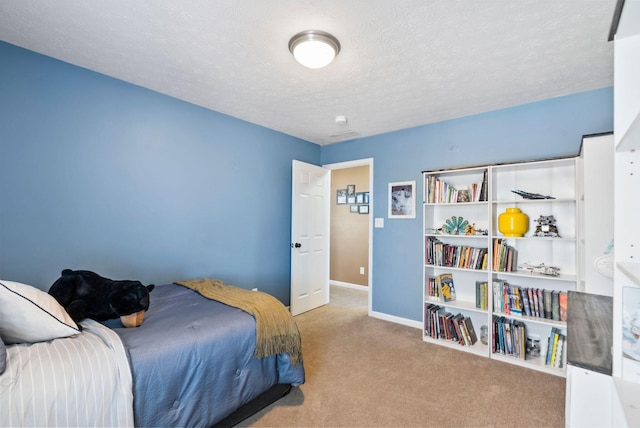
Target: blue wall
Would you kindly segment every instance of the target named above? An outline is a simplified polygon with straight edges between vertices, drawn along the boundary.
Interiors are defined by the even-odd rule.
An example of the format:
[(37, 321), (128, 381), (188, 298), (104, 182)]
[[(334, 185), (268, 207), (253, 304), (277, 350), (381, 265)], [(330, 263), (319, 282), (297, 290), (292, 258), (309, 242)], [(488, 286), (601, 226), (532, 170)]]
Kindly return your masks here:
[[(374, 158), (373, 216), (385, 218), (385, 228), (374, 230), (372, 275), (374, 311), (416, 321), (421, 320), (422, 272), (423, 241), (421, 196), (423, 191), (421, 171), (426, 170), (479, 165), (512, 161), (529, 160), (578, 154), (582, 135), (613, 131), (613, 90), (611, 87), (438, 123), (334, 145), (322, 147), (322, 163), (327, 164), (365, 158)], [(388, 182), (416, 180), (418, 199), (416, 220), (391, 220), (387, 218), (388, 206)]]
[[(213, 276), (246, 288), (258, 287), (289, 303), (291, 159), (324, 164), (374, 157), (373, 216), (386, 218), (388, 182), (415, 180), (422, 195), (421, 170), (435, 169), (578, 154), (582, 135), (613, 130), (613, 92), (611, 87), (324, 147), (319, 146), (0, 42), (0, 278), (30, 283), (46, 290), (64, 267), (91, 269), (114, 278), (132, 278), (160, 284), (187, 277)], [(421, 319), (422, 210), (420, 206), (415, 220), (386, 220), (384, 229), (374, 229), (372, 278), (374, 311), (417, 321)]]
[(246, 288), (258, 287), (289, 303), (290, 253), (291, 159), (320, 164), (319, 146), (22, 49), (0, 42), (0, 277), (48, 289), (63, 268), (90, 269), (109, 277), (137, 279), (158, 284), (196, 276), (212, 276)]

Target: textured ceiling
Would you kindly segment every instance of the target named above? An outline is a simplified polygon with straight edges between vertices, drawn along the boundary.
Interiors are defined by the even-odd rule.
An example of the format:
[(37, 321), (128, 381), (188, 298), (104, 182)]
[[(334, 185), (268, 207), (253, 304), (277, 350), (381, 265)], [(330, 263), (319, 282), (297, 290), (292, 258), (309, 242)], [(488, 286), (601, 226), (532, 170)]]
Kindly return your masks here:
[[(0, 0), (0, 40), (322, 145), (392, 131), (613, 85), (613, 46), (607, 40), (616, 0), (454, 0), (446, 1), (424, 0), (184, 0)], [(343, 46), (335, 61), (325, 68), (313, 70), (300, 66), (288, 51), (288, 42), (292, 35), (306, 29), (320, 29), (334, 34)], [(347, 125), (335, 124), (336, 115), (347, 115)]]

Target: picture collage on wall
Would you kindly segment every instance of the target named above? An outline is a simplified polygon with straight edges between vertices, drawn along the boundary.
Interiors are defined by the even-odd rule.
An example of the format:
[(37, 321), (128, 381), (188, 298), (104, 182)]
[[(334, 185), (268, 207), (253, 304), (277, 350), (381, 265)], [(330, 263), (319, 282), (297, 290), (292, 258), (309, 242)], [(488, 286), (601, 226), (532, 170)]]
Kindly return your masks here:
[(344, 189), (337, 189), (337, 198), (336, 203), (339, 205), (349, 205), (349, 209), (351, 213), (365, 214), (369, 214), (369, 192), (356, 192), (356, 187), (354, 184), (350, 184)]

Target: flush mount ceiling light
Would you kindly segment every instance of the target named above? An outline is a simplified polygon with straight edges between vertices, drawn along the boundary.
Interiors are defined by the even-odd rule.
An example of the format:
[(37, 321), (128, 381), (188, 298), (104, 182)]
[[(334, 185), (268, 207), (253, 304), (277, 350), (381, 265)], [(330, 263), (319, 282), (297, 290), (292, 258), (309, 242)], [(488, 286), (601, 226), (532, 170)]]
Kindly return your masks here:
[(317, 30), (308, 30), (299, 33), (292, 37), (289, 43), (289, 49), (299, 63), (309, 68), (321, 68), (329, 64), (340, 51), (340, 43), (335, 37), (328, 33)]

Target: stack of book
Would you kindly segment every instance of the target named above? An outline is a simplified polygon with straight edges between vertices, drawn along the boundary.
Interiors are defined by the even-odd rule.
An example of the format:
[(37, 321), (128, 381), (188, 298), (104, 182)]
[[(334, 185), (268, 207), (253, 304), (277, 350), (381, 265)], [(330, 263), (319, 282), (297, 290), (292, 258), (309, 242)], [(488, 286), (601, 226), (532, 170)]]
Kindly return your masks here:
[(488, 281), (476, 281), (476, 308), (483, 309), (483, 310), (488, 308)]
[(566, 338), (566, 336), (559, 329), (555, 327), (551, 329), (551, 333), (548, 340), (548, 345), (546, 359), (546, 365), (560, 368), (564, 367), (564, 360), (563, 362)]
[(507, 241), (503, 239), (498, 238), (494, 239), (493, 254), (493, 271), (510, 272), (517, 270), (517, 251), (512, 247), (507, 245)]
[(477, 336), (471, 318), (463, 316), (460, 312), (456, 315), (446, 311), (444, 307), (435, 304), (425, 303), (425, 335), (435, 339), (442, 339), (456, 342), (463, 346), (473, 346), (477, 341)]
[(433, 300), (447, 302), (455, 300), (456, 296), (455, 288), (452, 273), (445, 273), (434, 277), (429, 277), (426, 286), (425, 294), (429, 300)]
[(523, 322), (516, 320), (494, 315), (492, 326), (492, 352), (512, 356), (519, 359), (526, 360), (526, 342), (527, 338), (526, 331), (526, 327)]
[(487, 248), (478, 248), (466, 246), (457, 246), (444, 243), (433, 237), (425, 237), (425, 263), (429, 265), (462, 268), (466, 269), (483, 270), (487, 268)]
[[(428, 203), (458, 203), (458, 198), (459, 190), (450, 184), (439, 179), (435, 176), (431, 175), (426, 177), (425, 184), (427, 190), (426, 201)], [(486, 184), (485, 180), (465, 186), (468, 189), (462, 189), (467, 191), (469, 195), (469, 200), (464, 202), (473, 202), (486, 201)]]
[(493, 283), (493, 311), (503, 313), (507, 315), (523, 315), (531, 317), (551, 319), (557, 321), (567, 321), (567, 311), (568, 299), (567, 292), (562, 291), (514, 286), (503, 280), (495, 280)]

